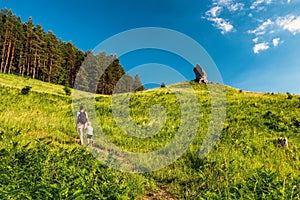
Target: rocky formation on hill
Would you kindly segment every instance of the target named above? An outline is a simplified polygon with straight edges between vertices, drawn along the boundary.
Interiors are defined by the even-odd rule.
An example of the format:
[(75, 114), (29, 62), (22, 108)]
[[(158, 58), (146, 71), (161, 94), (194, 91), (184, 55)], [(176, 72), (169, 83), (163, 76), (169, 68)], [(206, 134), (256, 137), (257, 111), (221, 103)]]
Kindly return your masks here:
[(206, 84), (208, 83), (207, 76), (207, 75), (203, 68), (198, 64), (194, 67), (194, 72), (196, 76), (195, 82), (202, 84)]

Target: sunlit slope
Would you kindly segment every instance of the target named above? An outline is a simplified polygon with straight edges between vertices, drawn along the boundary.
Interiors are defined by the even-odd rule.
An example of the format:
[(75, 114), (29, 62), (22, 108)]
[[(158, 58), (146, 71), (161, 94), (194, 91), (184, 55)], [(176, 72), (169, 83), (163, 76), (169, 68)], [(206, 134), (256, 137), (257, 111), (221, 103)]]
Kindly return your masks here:
[[(63, 86), (54, 85), (19, 77), (0, 74), (1, 83), (0, 88), (1, 101), (0, 110), (0, 199), (121, 199), (127, 199), (141, 197), (144, 193), (144, 183), (148, 183), (145, 178), (139, 175), (124, 174), (115, 170), (110, 169), (103, 164), (97, 161), (87, 150), (76, 143), (75, 138), (77, 137), (71, 105), (72, 99), (64, 94)], [(28, 95), (22, 95), (21, 90), (24, 86), (29, 86), (33, 88)]]
[[(198, 154), (212, 119), (212, 104), (211, 93), (207, 86), (191, 83), (193, 89), (192, 93), (196, 96), (198, 109), (189, 100), (188, 93), (184, 102), (191, 112), (198, 110), (199, 123), (196, 134), (187, 151), (173, 163), (160, 170), (144, 174), (133, 174), (121, 172), (106, 167), (105, 163), (109, 161), (109, 152), (106, 160), (99, 162), (84, 148), (78, 145), (74, 140), (77, 136), (75, 128), (72, 106), (72, 96), (67, 96), (61, 86), (15, 76), (0, 74), (0, 91), (1, 95), (0, 130), (0, 199), (41, 199), (83, 199), (128, 199), (145, 198), (202, 199), (299, 199), (300, 167), (299, 155), (300, 137), (300, 97), (283, 94), (272, 94), (250, 93), (226, 87), (226, 116), (223, 129), (215, 146), (205, 158), (200, 159)], [(114, 97), (106, 96), (96, 96), (95, 101), (98, 123), (109, 140), (125, 151), (145, 153), (161, 149), (174, 139), (181, 125), (181, 104), (173, 90), (185, 92), (185, 88), (179, 84), (174, 87), (169, 87), (135, 93), (129, 97), (129, 103), (113, 105), (113, 102), (128, 98), (128, 94), (122, 94)], [(120, 127), (118, 119), (123, 117), (114, 113), (113, 109), (128, 108), (132, 122), (142, 127), (149, 127), (157, 132), (149, 138), (141, 138), (128, 134), (135, 130), (124, 130), (127, 122)], [(151, 120), (157, 112), (150, 113), (154, 107), (164, 109), (165, 121)], [(282, 136), (287, 137), (289, 142), (289, 148), (284, 148), (277, 144), (277, 139)], [(28, 95), (21, 95), (21, 88), (31, 85), (32, 89)], [(97, 143), (101, 144), (100, 137), (97, 137), (97, 126), (94, 138)], [(145, 163), (144, 167), (150, 167)]]

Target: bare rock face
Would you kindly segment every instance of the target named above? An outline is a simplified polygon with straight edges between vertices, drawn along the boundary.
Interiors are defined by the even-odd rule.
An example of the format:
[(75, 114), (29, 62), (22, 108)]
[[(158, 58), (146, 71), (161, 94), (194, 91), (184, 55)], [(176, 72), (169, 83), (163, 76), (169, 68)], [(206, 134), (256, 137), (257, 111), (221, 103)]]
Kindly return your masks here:
[(206, 84), (208, 83), (207, 76), (207, 75), (203, 68), (198, 64), (194, 67), (194, 72), (196, 76), (195, 82), (202, 84)]

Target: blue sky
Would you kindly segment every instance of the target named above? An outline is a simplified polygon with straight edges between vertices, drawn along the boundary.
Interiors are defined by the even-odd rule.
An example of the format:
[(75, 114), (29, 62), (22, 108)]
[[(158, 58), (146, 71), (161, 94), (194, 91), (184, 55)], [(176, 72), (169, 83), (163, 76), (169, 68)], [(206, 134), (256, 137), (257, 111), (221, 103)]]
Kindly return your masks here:
[[(18, 0), (0, 0), (1, 7), (10, 9), (25, 22), (31, 15), (35, 24), (41, 24), (46, 31), (51, 30), (61, 39), (65, 41), (71, 41), (79, 48), (85, 51), (93, 49), (102, 41), (120, 32), (135, 28), (146, 27), (159, 27), (171, 29), (187, 35), (201, 44), (215, 62), (222, 76), (224, 84), (249, 91), (268, 92), (283, 92), (300, 93), (300, 0), (251, 0), (247, 1), (237, 0), (191, 0), (187, 1), (183, 0), (96, 0), (75, 1), (51, 0), (40, 1), (28, 0), (24, 1)], [(191, 64), (171, 53), (149, 50), (133, 52), (121, 57), (121, 63), (127, 71), (139, 65), (150, 63), (159, 63), (170, 66), (179, 71), (188, 79), (194, 79)]]

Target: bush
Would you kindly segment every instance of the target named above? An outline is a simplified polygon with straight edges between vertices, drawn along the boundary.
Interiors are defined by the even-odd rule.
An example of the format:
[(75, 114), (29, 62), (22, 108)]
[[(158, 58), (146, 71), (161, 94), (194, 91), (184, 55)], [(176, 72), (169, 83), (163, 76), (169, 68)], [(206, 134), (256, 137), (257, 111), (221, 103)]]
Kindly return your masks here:
[(21, 91), (22, 94), (24, 95), (28, 95), (28, 94), (30, 91), (32, 87), (28, 86), (25, 86)]
[(66, 95), (69, 96), (71, 95), (71, 89), (68, 87), (66, 86), (62, 89), (64, 90)]
[(285, 93), (287, 94), (287, 99), (292, 99), (293, 98), (293, 94), (292, 96), (289, 92)]
[(161, 83), (161, 88), (165, 88), (166, 86), (164, 82)]

